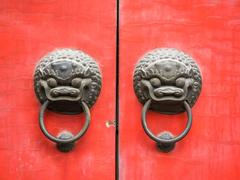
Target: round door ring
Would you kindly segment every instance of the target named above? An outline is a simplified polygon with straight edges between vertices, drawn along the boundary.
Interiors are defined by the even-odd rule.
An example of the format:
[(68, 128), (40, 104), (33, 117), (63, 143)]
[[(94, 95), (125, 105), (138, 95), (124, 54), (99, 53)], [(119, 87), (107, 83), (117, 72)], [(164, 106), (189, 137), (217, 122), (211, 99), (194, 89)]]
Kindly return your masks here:
[[(144, 105), (142, 111), (142, 125), (145, 132), (153, 141), (157, 142), (158, 145), (161, 150), (165, 151), (165, 150), (167, 147), (168, 151), (172, 150), (173, 147), (174, 149), (174, 144), (182, 139), (187, 135), (191, 128), (192, 122), (192, 113), (191, 108), (187, 102), (188, 101), (184, 101), (183, 104), (185, 109), (187, 113), (188, 119), (187, 124), (183, 132), (179, 135), (175, 137), (172, 137), (171, 133), (166, 133), (166, 132), (159, 137), (155, 136), (149, 129), (147, 125), (146, 116), (146, 114), (151, 104), (152, 100), (150, 98)], [(169, 148), (170, 147), (172, 148)]]
[(90, 122), (90, 112), (88, 106), (82, 100), (80, 103), (82, 108), (85, 115), (85, 123), (83, 127), (79, 132), (78, 134), (69, 138), (59, 138), (54, 136), (48, 132), (45, 126), (44, 119), (44, 115), (45, 111), (47, 108), (49, 104), (49, 102), (47, 99), (42, 105), (39, 114), (39, 122), (40, 128), (44, 135), (50, 140), (58, 144), (67, 144), (74, 143), (76, 141), (85, 134), (89, 126)]

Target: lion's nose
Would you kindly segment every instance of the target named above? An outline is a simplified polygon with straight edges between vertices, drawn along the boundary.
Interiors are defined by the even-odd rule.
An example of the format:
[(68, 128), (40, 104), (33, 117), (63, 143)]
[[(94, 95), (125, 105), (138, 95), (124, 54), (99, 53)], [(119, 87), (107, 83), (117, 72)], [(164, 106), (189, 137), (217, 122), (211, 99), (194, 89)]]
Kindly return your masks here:
[(78, 89), (66, 86), (64, 87), (59, 87), (53, 88), (50, 92), (51, 96), (56, 97), (62, 96), (66, 96), (77, 97), (80, 93), (80, 91)]
[(171, 86), (164, 86), (159, 88), (158, 88), (154, 90), (154, 92), (155, 96), (159, 97), (172, 95), (178, 97), (182, 96), (184, 94), (184, 90), (183, 89)]

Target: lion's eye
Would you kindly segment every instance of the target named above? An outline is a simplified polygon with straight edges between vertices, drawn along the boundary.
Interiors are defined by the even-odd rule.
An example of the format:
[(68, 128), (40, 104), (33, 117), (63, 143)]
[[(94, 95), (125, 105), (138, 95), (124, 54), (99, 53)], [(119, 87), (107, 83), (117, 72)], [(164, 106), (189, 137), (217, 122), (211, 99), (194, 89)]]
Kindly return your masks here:
[(176, 86), (181, 87), (183, 87), (185, 84), (186, 79), (182, 77), (181, 77), (177, 79), (176, 82)]
[(78, 88), (82, 85), (81, 84), (82, 79), (80, 78), (74, 78), (72, 81), (72, 86), (76, 88)]
[(150, 83), (151, 83), (153, 87), (159, 87), (161, 84), (161, 82), (159, 78), (152, 78), (151, 80), (150, 78)]
[(53, 78), (49, 78), (48, 80), (47, 78), (47, 83), (49, 87), (53, 88), (57, 86), (57, 81)]

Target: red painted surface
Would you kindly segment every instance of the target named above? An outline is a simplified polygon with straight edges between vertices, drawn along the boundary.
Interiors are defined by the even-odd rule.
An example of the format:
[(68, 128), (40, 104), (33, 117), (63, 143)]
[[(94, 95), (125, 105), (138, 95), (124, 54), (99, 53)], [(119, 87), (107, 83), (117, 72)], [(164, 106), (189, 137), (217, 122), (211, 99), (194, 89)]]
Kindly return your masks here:
[[(240, 81), (240, 1), (210, 1), (204, 0), (192, 1), (184, 0), (180, 1), (166, 0), (121, 0), (120, 35), (120, 149), (120, 180), (153, 180), (160, 179), (177, 180), (181, 179), (188, 180), (235, 180), (240, 178), (240, 110), (239, 105), (240, 97), (239, 93)], [(189, 134), (177, 144), (175, 150), (167, 154), (159, 152), (156, 148), (155, 144), (144, 132), (141, 126), (140, 117), (142, 105), (138, 101), (134, 93), (132, 79), (135, 65), (140, 57), (148, 51), (158, 47), (171, 47), (183, 50), (195, 58), (201, 69), (203, 77), (203, 89), (198, 101), (193, 109), (193, 125)], [(186, 115), (165, 116), (158, 113), (149, 112), (148, 121), (152, 131), (156, 134), (164, 130), (168, 130), (176, 134), (180, 133), (186, 125)]]
[[(116, 47), (115, 40), (115, 1), (109, 0), (100, 1), (96, 0), (86, 0), (82, 1), (76, 0), (67, 1), (63, 0), (10, 0), (1, 0), (0, 5), (0, 77), (1, 77), (0, 88), (0, 180), (67, 180), (82, 179), (87, 180), (108, 179), (106, 180), (114, 179), (115, 174), (114, 170), (115, 158), (115, 132), (114, 128), (106, 128), (105, 121), (114, 119), (115, 105), (115, 67), (115, 51)], [(89, 128), (87, 132), (78, 142), (74, 150), (68, 153), (62, 153), (57, 150), (52, 142), (46, 139), (40, 131), (38, 124), (38, 112), (40, 106), (35, 96), (33, 88), (33, 74), (35, 66), (40, 57), (57, 48), (62, 48), (65, 47), (74, 48), (83, 50), (97, 60), (100, 65), (103, 77), (103, 87), (99, 98), (97, 102), (91, 110), (92, 120)], [(75, 133), (80, 129), (83, 122), (83, 115), (69, 116), (57, 115), (50, 112), (46, 114), (46, 121), (49, 131), (56, 134), (65, 129)]]

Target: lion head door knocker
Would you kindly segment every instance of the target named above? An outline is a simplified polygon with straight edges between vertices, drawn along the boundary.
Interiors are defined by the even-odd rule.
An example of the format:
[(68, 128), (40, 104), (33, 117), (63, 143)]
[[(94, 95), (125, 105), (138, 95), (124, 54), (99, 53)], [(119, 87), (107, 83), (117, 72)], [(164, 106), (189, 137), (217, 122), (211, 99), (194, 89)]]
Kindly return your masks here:
[[(177, 142), (184, 138), (190, 130), (192, 122), (192, 115), (191, 108), (195, 103), (201, 91), (202, 81), (201, 74), (198, 66), (194, 60), (188, 55), (181, 51), (175, 49), (159, 48), (161, 49), (156, 49), (145, 54), (140, 60), (135, 69), (134, 76), (134, 89), (139, 101), (144, 105), (142, 112), (142, 125), (146, 134), (153, 140), (157, 142), (157, 146), (164, 152), (168, 152), (172, 150)], [(148, 128), (146, 120), (146, 113), (149, 108), (164, 114), (177, 114), (186, 111), (188, 116), (188, 121), (185, 130), (179, 135), (175, 137), (169, 132), (165, 131), (158, 136), (154, 135)]]
[[(36, 67), (34, 77), (34, 86), (36, 95), (42, 105), (41, 106), (39, 116), (39, 120), (40, 128), (44, 135), (50, 140), (56, 143), (59, 150), (66, 152), (72, 149), (75, 141), (85, 134), (90, 124), (90, 113), (89, 109), (95, 102), (100, 92), (101, 86), (101, 74), (98, 66), (94, 59), (85, 53), (79, 50), (67, 49), (58, 49), (51, 52), (42, 58)], [(56, 137), (49, 133), (45, 127), (44, 120), (44, 113), (46, 109), (65, 114), (76, 114), (84, 112), (85, 116), (85, 123), (82, 129), (74, 137), (72, 133), (66, 131), (62, 132), (58, 137)]]

